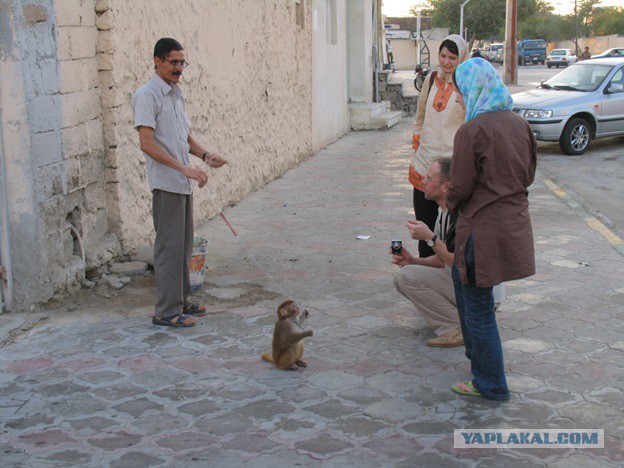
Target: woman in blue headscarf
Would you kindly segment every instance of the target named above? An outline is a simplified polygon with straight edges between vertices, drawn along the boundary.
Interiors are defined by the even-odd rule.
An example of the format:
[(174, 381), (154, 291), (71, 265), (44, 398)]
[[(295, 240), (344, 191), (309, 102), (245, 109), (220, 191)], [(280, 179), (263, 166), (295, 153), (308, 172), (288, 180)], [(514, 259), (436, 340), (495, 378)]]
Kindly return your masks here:
[(465, 108), (465, 122), (456, 133), (451, 166), (451, 182), (447, 192), (447, 207), (457, 212), (455, 263), (452, 272), (457, 304), (467, 356), (471, 361), (472, 379), (452, 385), (451, 389), (456, 393), (506, 401), (510, 396), (505, 377), (502, 348), (495, 317), (492, 287), (500, 283), (530, 276), (535, 273), (534, 247), (528, 200), (528, 188), (534, 180), (537, 149), (536, 141), (527, 122), (512, 112), (512, 98), (495, 69), (485, 59), (475, 58), (466, 61), (457, 68), (453, 76), (458, 92), (458, 103)]

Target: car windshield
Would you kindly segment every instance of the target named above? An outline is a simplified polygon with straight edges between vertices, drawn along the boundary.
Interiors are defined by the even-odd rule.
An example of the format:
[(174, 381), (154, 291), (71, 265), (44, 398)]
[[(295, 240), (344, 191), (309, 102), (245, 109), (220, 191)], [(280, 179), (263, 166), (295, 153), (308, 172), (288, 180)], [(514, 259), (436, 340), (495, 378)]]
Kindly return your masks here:
[(491, 46), (491, 50), (493, 51), (497, 51), (503, 48), (503, 44), (495, 44)]
[(599, 65), (588, 63), (585, 61), (573, 65), (565, 69), (551, 78), (543, 82), (552, 88), (563, 90), (575, 90), (587, 92), (595, 91), (601, 84), (609, 73), (614, 67), (610, 65)]
[(553, 50), (551, 53), (551, 55), (566, 55), (566, 51), (564, 50)]
[(542, 41), (527, 41), (525, 42), (524, 43), (524, 48), (527, 49), (545, 48), (545, 43)]

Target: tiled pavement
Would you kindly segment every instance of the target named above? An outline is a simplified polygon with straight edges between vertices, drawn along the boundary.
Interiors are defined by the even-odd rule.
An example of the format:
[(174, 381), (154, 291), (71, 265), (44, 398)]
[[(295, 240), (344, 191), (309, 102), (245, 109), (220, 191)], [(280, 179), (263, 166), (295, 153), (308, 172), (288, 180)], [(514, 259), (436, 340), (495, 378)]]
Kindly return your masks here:
[[(532, 278), (507, 284), (508, 299), (498, 316), (512, 398), (505, 404), (454, 395), (448, 385), (469, 376), (469, 365), (461, 349), (434, 349), (423, 344), (432, 335), (419, 315), (392, 287), (393, 266), (387, 252), (390, 238), (408, 238), (404, 225), (411, 211), (411, 189), (406, 179), (411, 124), (406, 121), (387, 132), (353, 132), (224, 213), (240, 235), (237, 240), (218, 216), (197, 230), (209, 240), (209, 270), (201, 296), (212, 300), (211, 313), (196, 328), (181, 330), (162, 329), (149, 324), (150, 302), (125, 313), (83, 308), (48, 319), (4, 346), (0, 355), (0, 463), (4, 466), (296, 466), (611, 466), (624, 464), (624, 258), (548, 187), (540, 174), (530, 193), (531, 207), (537, 250), (538, 273)], [(604, 428), (605, 449), (454, 449), (452, 435), (455, 428)], [(308, 324), (316, 334), (306, 341), (307, 369), (295, 372), (277, 371), (258, 356), (269, 348), (275, 309), (286, 296), (297, 300), (312, 313)], [(355, 240), (358, 234), (370, 235), (369, 240)]]

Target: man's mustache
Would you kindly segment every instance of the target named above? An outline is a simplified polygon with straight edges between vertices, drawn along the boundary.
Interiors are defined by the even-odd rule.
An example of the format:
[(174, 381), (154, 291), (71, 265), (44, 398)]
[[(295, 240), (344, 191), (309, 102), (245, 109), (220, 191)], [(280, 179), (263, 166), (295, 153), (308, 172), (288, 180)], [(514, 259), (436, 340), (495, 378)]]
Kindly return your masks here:
[(172, 73), (174, 74), (173, 75), (181, 76), (182, 74), (182, 72), (176, 71)]

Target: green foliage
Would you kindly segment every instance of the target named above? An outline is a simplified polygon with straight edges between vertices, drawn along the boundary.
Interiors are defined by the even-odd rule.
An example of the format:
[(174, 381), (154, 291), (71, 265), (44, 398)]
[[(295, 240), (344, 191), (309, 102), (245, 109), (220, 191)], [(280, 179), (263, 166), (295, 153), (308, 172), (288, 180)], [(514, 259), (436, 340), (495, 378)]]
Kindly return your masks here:
[[(506, 0), (471, 0), (464, 8), (464, 28), (468, 28), (470, 36), (475, 39), (492, 41), (504, 39), (504, 35), (506, 11)], [(451, 33), (459, 33), (461, 3), (465, 0), (430, 0), (430, 8), (422, 9), (422, 14), (431, 15), (434, 27), (448, 27)], [(518, 0), (518, 19), (520, 23), (541, 13), (551, 11), (552, 7), (544, 0)]]
[(593, 35), (599, 36), (617, 34), (624, 32), (624, 8), (620, 7), (607, 7), (603, 8), (597, 8), (594, 12), (591, 24)]
[[(578, 37), (597, 35), (621, 34), (624, 30), (624, 7), (596, 7), (600, 0), (577, 0), (577, 14), (559, 15), (553, 13), (553, 7), (545, 0), (518, 0), (518, 37), (542, 38), (548, 41), (569, 40), (574, 38), (578, 32)], [(506, 0), (471, 0), (464, 8), (464, 28), (468, 28), (470, 38), (483, 41), (502, 41), (505, 35)], [(429, 0), (429, 4), (424, 6), (420, 13), (424, 16), (431, 16), (434, 27), (447, 27), (451, 33), (459, 33), (460, 13), (460, 5), (466, 0)], [(417, 14), (412, 8), (411, 14)]]

